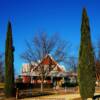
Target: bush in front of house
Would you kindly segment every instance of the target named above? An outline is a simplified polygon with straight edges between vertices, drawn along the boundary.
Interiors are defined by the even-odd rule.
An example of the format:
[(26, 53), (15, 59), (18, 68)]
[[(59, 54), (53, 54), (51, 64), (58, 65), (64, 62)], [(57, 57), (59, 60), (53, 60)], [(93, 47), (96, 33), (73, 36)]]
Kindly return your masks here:
[[(16, 88), (18, 88), (20, 90), (31, 89), (40, 88), (41, 84), (37, 83), (38, 84), (25, 83), (16, 83)], [(53, 88), (53, 85), (51, 84), (44, 84), (44, 86), (43, 84), (44, 88)]]
[(62, 87), (74, 87), (78, 86), (78, 83), (75, 83), (67, 82), (63, 84), (62, 83)]

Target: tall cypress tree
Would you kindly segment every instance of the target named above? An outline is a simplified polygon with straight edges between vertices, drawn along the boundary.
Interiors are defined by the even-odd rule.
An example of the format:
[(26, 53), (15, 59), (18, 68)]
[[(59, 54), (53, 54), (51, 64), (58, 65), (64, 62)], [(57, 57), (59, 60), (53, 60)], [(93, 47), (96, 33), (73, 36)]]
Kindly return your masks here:
[(94, 53), (91, 41), (90, 30), (89, 21), (85, 7), (83, 10), (82, 17), (81, 32), (81, 41), (80, 48), (79, 57), (78, 72), (79, 85), (80, 91), (81, 96), (83, 100), (87, 99), (88, 98), (92, 98), (94, 94), (95, 90), (95, 83), (96, 79), (95, 75), (96, 77), (95, 72), (95, 62)]
[(10, 97), (14, 96), (14, 54), (13, 56), (14, 50), (13, 44), (12, 33), (12, 29), (11, 24), (12, 23), (8, 22), (8, 26), (7, 33), (6, 41), (5, 54), (5, 95), (6, 97)]

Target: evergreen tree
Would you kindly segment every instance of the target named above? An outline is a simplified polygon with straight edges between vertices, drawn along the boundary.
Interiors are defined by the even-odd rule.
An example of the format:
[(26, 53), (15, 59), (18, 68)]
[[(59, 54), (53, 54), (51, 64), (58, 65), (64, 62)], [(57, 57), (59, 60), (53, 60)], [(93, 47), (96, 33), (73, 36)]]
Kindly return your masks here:
[(79, 84), (80, 92), (82, 99), (82, 100), (86, 100), (88, 98), (92, 98), (94, 96), (95, 88), (96, 75), (94, 74), (96, 73), (95, 70), (95, 62), (94, 53), (91, 41), (90, 32), (89, 20), (87, 14), (86, 10), (84, 7), (82, 17), (81, 32), (81, 41), (80, 48), (79, 57), (78, 72), (78, 76)]
[(6, 97), (10, 97), (14, 96), (14, 54), (13, 56), (14, 50), (13, 44), (12, 33), (12, 29), (11, 24), (12, 23), (8, 22), (8, 26), (7, 33), (6, 41), (5, 56), (5, 95)]

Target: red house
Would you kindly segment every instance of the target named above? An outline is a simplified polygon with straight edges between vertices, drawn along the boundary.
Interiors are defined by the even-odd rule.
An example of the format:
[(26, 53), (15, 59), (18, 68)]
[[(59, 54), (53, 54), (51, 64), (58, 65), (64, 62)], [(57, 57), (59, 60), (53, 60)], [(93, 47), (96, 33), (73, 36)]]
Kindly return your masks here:
[[(53, 69), (49, 71), (47, 77), (44, 81), (44, 83), (51, 83), (52, 79), (51, 81), (51, 76), (57, 77), (59, 80), (60, 74), (61, 73), (65, 73), (65, 71), (53, 58), (49, 55), (48, 55), (44, 57), (39, 64), (33, 63), (33, 65), (31, 66), (28, 64), (23, 64), (22, 69), (22, 76), (21, 74), (23, 82), (24, 83), (41, 83), (41, 81), (39, 77), (40, 77), (39, 69), (41, 71), (39, 68), (39, 66), (41, 66), (42, 65), (45, 71), (48, 71), (49, 69)], [(35, 67), (35, 71), (34, 69)], [(39, 70), (36, 70), (37, 69)]]

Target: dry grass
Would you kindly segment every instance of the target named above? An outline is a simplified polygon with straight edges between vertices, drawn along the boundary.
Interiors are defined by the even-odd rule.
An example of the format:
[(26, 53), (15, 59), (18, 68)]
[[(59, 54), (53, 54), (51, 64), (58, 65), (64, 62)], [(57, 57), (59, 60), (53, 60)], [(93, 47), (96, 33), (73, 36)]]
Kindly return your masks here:
[(4, 88), (4, 83), (0, 83), (0, 87), (1, 89)]
[(76, 99), (72, 99), (75, 100), (83, 100), (80, 98), (74, 98)]

